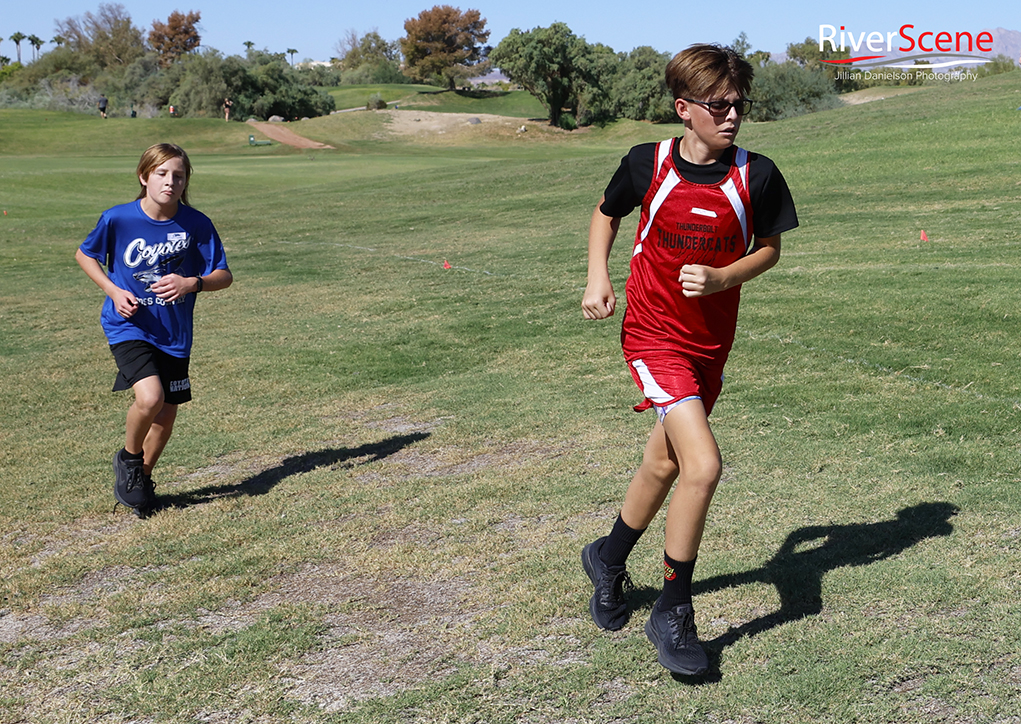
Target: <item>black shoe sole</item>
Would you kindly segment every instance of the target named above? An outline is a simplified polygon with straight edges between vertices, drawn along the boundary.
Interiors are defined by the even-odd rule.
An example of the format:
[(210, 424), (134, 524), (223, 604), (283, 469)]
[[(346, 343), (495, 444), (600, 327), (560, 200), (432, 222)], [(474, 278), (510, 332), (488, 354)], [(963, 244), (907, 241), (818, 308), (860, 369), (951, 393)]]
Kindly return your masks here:
[(692, 669), (681, 666), (672, 662), (665, 661), (658, 644), (658, 638), (655, 633), (655, 628), (650, 617), (645, 626), (645, 632), (649, 640), (657, 650), (657, 660), (663, 667), (675, 674), (687, 676), (701, 676), (708, 673), (708, 666), (700, 667)]

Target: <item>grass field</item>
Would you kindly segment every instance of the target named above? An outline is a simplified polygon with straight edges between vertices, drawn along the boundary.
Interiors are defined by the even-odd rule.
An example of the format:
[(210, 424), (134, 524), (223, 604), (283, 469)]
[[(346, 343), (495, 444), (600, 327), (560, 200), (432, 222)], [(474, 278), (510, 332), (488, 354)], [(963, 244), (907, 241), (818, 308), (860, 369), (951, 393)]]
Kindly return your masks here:
[(383, 84), (370, 86), (342, 86), (326, 89), (335, 98), (337, 109), (364, 108), (372, 96), (378, 95), (389, 104), (407, 108), (435, 110), (442, 112), (494, 114), (517, 118), (547, 118), (548, 114), (536, 98), (525, 91), (466, 91), (462, 90), (450, 91), (424, 85)]
[[(582, 545), (608, 531), (653, 420), (630, 409), (639, 399), (618, 352), (619, 319), (586, 324), (580, 313), (588, 216), (626, 147), (678, 130), (630, 122), (570, 135), (535, 126), (511, 140), (487, 134), (413, 140), (392, 132), (387, 114), (345, 113), (289, 126), (337, 151), (247, 146), (248, 126), (213, 121), (100, 119), (0, 110), (0, 369), (5, 403), (0, 422), (0, 722), (697, 722), (701, 723), (1016, 722), (1021, 682), (1021, 553), (1021, 315), (1016, 272), (1021, 239), (1021, 165), (1011, 143), (1021, 131), (1021, 89), (1011, 73), (742, 129), (741, 144), (774, 158), (793, 190), (802, 226), (786, 235), (780, 265), (745, 288), (737, 340), (713, 423), (726, 463), (696, 571), (696, 619), (713, 665), (705, 680), (675, 680), (659, 666), (642, 629), (659, 586), (662, 515), (632, 556), (635, 614), (622, 632), (599, 632), (587, 617), (590, 587), (577, 559)], [(229, 290), (200, 298), (191, 378), (196, 391), (154, 476), (167, 507), (145, 522), (112, 508), (110, 457), (121, 444), (128, 396), (109, 393), (114, 367), (97, 321), (102, 295), (73, 262), (74, 251), (104, 209), (134, 197), (137, 155), (156, 139), (178, 141), (193, 153), (192, 202), (217, 222), (236, 280)], [(629, 219), (612, 257), (615, 284), (622, 293), (635, 219)]]

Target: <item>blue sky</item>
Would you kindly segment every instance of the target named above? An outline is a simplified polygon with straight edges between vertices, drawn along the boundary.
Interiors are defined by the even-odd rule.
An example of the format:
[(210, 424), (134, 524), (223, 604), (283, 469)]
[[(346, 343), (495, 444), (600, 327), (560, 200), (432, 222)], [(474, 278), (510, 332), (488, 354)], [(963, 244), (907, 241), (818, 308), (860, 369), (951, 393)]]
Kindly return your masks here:
[[(932, 0), (922, 3), (893, 3), (881, 0), (864, 0), (854, 3), (821, 3), (816, 0), (793, 0), (782, 4), (761, 0), (734, 0), (724, 3), (695, 3), (682, 0), (593, 0), (587, 3), (565, 3), (548, 0), (381, 0), (377, 2), (308, 0), (192, 0), (179, 4), (155, 4), (148, 0), (122, 0), (135, 25), (148, 30), (153, 19), (165, 19), (173, 9), (201, 11), (202, 44), (228, 54), (243, 54), (245, 40), (276, 53), (296, 48), (295, 59), (329, 60), (348, 29), (363, 34), (375, 29), (388, 41), (404, 36), (403, 22), (438, 3), (480, 10), (491, 32), (490, 44), (495, 45), (513, 28), (526, 30), (560, 21), (591, 43), (602, 43), (620, 52), (647, 44), (659, 51), (674, 53), (695, 42), (730, 42), (744, 31), (754, 49), (781, 53), (788, 43), (818, 37), (820, 25), (844, 26), (853, 33), (897, 31), (903, 24), (914, 24), (916, 35), (926, 31), (972, 32), (999, 27), (1021, 31), (1021, 18), (1016, 0), (979, 0), (969, 3), (946, 0)], [(15, 32), (34, 34), (48, 41), (54, 34), (55, 20), (97, 11), (100, 3), (81, 0), (4, 0), (0, 20), (0, 54), (16, 58), (15, 47), (7, 38)], [(31, 46), (22, 42), (22, 57), (31, 59)]]

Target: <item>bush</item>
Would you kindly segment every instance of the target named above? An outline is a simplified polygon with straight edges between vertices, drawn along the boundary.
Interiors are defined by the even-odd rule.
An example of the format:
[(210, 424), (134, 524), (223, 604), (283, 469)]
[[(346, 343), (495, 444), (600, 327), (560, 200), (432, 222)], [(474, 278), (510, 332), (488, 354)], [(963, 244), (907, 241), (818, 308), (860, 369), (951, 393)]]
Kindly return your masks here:
[(367, 110), (381, 110), (386, 108), (387, 104), (386, 102), (379, 93), (373, 93), (370, 97), (366, 105)]
[(977, 67), (974, 71), (978, 77), (986, 77), (1003, 73), (1016, 71), (1018, 68), (1011, 57), (1004, 54), (999, 54), (988, 63)]
[(142, 55), (127, 65), (100, 67), (88, 56), (63, 47), (45, 54), (29, 66), (12, 69), (0, 87), (0, 103), (8, 107), (14, 106), (95, 112), (95, 103), (100, 95), (108, 96), (111, 108), (127, 114), (129, 108), (150, 116), (169, 105), (177, 106), (185, 116), (219, 117), (224, 97), (232, 98), (235, 118), (279, 115), (289, 119), (325, 115), (336, 109), (332, 96), (309, 85), (306, 76), (291, 68), (282, 55), (250, 50), (245, 58), (234, 56), (224, 58), (214, 49), (187, 54), (167, 67), (161, 67), (155, 54)]
[(751, 96), (755, 100), (748, 120), (757, 121), (773, 121), (836, 107), (841, 104), (831, 81), (823, 72), (806, 68), (792, 62), (787, 62), (780, 64), (769, 64), (756, 70)]
[(411, 79), (401, 73), (396, 63), (375, 62), (363, 64), (355, 68), (344, 70), (339, 75), (340, 81), (337, 85), (403, 84), (414, 83)]

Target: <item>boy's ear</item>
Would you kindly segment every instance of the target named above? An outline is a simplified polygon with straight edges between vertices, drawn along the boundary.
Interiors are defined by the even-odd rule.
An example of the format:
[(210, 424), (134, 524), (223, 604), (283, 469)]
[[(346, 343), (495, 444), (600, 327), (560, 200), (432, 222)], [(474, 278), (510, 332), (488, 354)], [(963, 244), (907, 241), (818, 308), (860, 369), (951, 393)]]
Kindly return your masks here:
[(682, 121), (690, 120), (690, 113), (687, 102), (684, 100), (679, 98), (674, 101), (675, 110), (677, 114)]

